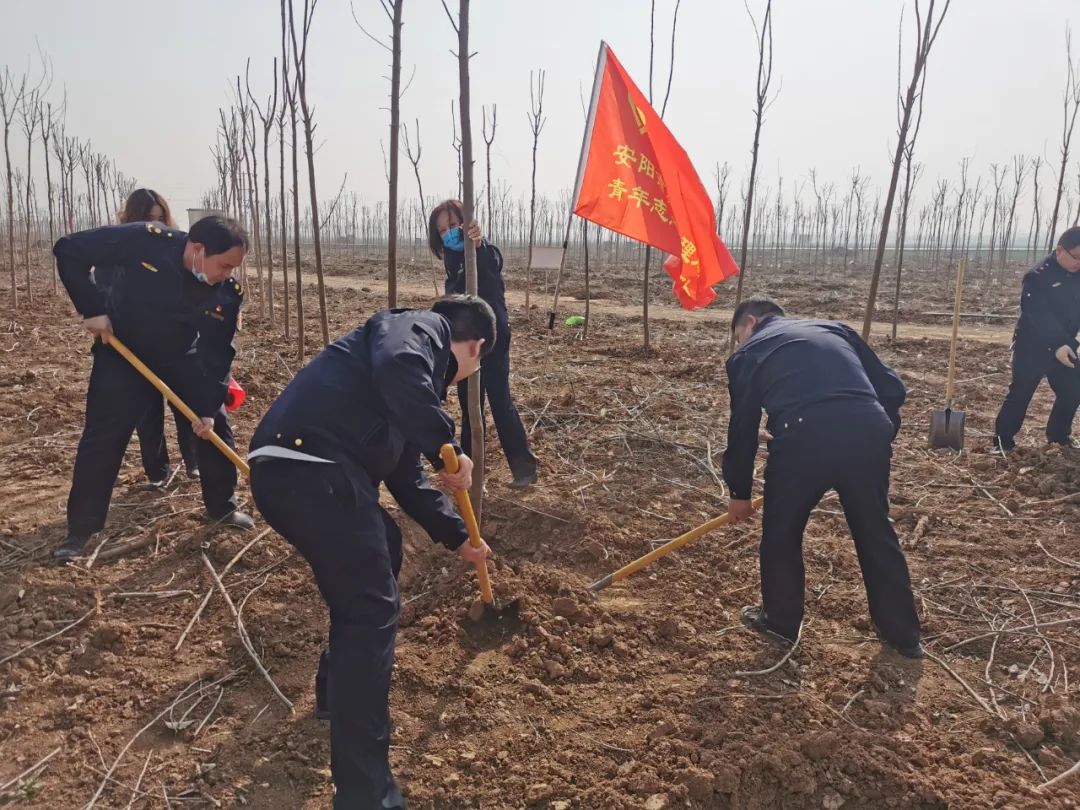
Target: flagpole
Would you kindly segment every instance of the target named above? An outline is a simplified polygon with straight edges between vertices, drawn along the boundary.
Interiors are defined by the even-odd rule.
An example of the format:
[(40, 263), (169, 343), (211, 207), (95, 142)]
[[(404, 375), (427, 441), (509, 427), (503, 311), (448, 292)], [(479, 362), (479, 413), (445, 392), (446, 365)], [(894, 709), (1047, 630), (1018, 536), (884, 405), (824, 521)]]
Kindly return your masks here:
[(549, 311), (548, 328), (553, 331), (556, 316), (563, 273), (565, 265), (574, 212), (582, 184), (591, 142), (604, 71), (606, 65), (607, 43), (602, 40), (599, 49), (590, 104), (584, 130), (574, 191), (570, 204), (563, 242), (562, 251), (551, 310)]

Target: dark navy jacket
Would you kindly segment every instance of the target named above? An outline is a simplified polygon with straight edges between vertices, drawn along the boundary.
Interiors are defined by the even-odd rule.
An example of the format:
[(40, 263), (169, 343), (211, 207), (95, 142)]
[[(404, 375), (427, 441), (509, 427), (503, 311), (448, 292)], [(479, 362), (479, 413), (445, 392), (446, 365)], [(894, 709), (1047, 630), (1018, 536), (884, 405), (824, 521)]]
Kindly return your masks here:
[[(178, 388), (177, 393), (199, 416), (213, 416), (225, 398), (234, 348), (232, 342), (242, 301), (242, 286), (234, 279), (213, 286), (200, 282), (182, 265), (187, 233), (156, 223), (134, 223), (73, 233), (59, 239), (53, 247), (59, 275), (81, 317), (109, 316), (115, 333), (144, 362)], [(106, 269), (96, 285), (91, 278), (91, 268)], [(98, 342), (94, 351), (104, 348)]]
[(439, 454), (442, 444), (454, 444), (454, 422), (441, 405), (458, 366), (451, 350), (451, 332), (448, 320), (431, 311), (387, 310), (375, 314), (365, 324), (331, 344), (299, 372), (270, 407), (253, 435), (250, 450), (275, 445), (339, 463), (352, 480), (376, 486), (383, 481), (399, 504), (435, 540), (454, 550), (467, 538), (467, 529), (444, 494), (429, 486), (420, 464), (421, 452), (438, 469), (442, 466)]
[(842, 323), (770, 317), (763, 321), (753, 334), (727, 361), (731, 410), (727, 445), (723, 460), (723, 475), (735, 499), (748, 499), (752, 490), (753, 473), (762, 409), (768, 413), (768, 429), (777, 438), (797, 420), (826, 408), (826, 418), (841, 422), (867, 412), (887, 415), (897, 431), (901, 422), (899, 412), (906, 398), (906, 388), (894, 371), (884, 364), (855, 331)]
[(1018, 348), (1052, 353), (1062, 346), (1070, 346), (1075, 352), (1078, 348), (1077, 333), (1080, 329), (1080, 273), (1071, 273), (1063, 269), (1052, 253), (1043, 259), (1026, 272), (1023, 279), (1021, 298), (1021, 310), (1014, 337)]
[[(496, 317), (497, 335), (495, 345), (492, 350), (507, 350), (509, 346), (509, 324), (503, 276), (503, 258), (499, 249), (484, 240), (477, 249), (477, 271), (478, 295), (492, 307)], [(466, 292), (464, 252), (458, 252), (444, 248), (445, 290), (446, 294), (462, 294)]]

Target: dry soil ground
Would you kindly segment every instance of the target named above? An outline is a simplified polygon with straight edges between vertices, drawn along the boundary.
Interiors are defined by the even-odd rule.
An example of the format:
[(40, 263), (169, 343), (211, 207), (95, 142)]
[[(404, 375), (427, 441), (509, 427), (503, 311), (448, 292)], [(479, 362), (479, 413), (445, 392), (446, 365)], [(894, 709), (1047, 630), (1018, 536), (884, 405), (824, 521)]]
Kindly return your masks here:
[[(968, 450), (960, 455), (926, 450), (927, 413), (940, 405), (945, 377), (945, 319), (922, 314), (948, 309), (949, 281), (930, 274), (915, 279), (904, 312), (900, 341), (874, 340), (913, 390), (894, 457), (893, 516), (907, 550), (931, 658), (912, 663), (882, 648), (873, 637), (853, 548), (835, 497), (822, 502), (806, 533), (808, 615), (802, 644), (788, 661), (768, 675), (739, 675), (775, 664), (781, 653), (738, 625), (738, 610), (757, 599), (756, 525), (717, 532), (592, 599), (588, 583), (726, 508), (717, 473), (726, 424), (724, 289), (716, 311), (688, 317), (667, 305), (654, 305), (653, 352), (644, 353), (627, 270), (597, 275), (590, 335), (562, 326), (550, 335), (513, 289), (515, 395), (543, 465), (541, 485), (521, 496), (504, 488), (505, 462), (492, 447), (482, 529), (499, 556), (492, 572), (498, 596), (517, 610), (499, 623), (475, 625), (465, 615), (476, 591), (472, 574), (408, 523), (403, 616), (393, 690), (394, 764), (414, 806), (425, 808), (1075, 807), (1079, 778), (1042, 793), (1034, 789), (1080, 760), (1080, 497), (1080, 461), (1040, 443), (1049, 395), (1040, 392), (1017, 453), (1004, 460), (983, 449), (1008, 375), (1008, 326), (966, 327), (959, 358), (957, 407), (968, 413)], [(255, 537), (203, 526), (197, 487), (180, 476), (165, 492), (145, 493), (134, 447), (120, 475), (100, 557), (91, 565), (51, 566), (48, 554), (64, 533), (64, 507), (89, 367), (88, 344), (67, 300), (40, 292), (32, 306), (3, 314), (0, 346), (0, 659), (0, 727), (0, 802), (45, 807), (181, 807), (325, 808), (330, 802), (327, 726), (311, 718), (313, 669), (325, 635), (325, 612), (305, 566), (277, 535), (263, 535), (223, 578), (256, 649), (296, 712), (289, 712), (253, 668), (218, 592), (177, 651), (176, 644), (212, 583), (199, 555), (205, 552), (218, 572)], [(235, 419), (241, 444), (296, 368), (295, 352), (250, 304), (235, 369), (250, 397)], [(757, 276), (799, 315), (857, 318), (866, 275), (829, 281), (787, 269)], [(332, 336), (343, 333), (382, 305), (384, 289), (374, 265), (336, 269), (328, 293)], [(999, 313), (1015, 303), (1015, 273), (968, 305)], [(431, 287), (422, 262), (404, 279), (405, 303), (421, 305)], [(109, 549), (139, 539), (147, 545), (107, 560)], [(317, 347), (317, 324), (308, 312), (309, 356)], [(577, 274), (566, 292), (583, 294)]]

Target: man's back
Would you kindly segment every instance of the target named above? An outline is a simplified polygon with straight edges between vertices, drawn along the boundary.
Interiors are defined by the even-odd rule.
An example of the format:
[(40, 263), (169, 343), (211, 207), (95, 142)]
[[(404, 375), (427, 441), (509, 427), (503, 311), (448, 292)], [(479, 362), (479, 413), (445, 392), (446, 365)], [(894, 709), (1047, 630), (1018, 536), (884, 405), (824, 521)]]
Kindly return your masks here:
[(728, 371), (733, 397), (733, 406), (738, 407), (735, 397), (748, 397), (769, 413), (769, 424), (772, 428), (828, 402), (844, 408), (865, 406), (875, 410), (883, 407), (892, 418), (904, 400), (904, 387), (897, 376), (883, 364), (850, 328), (841, 323), (773, 317), (764, 321), (749, 339), (728, 361)]
[[(376, 314), (363, 325), (331, 344), (299, 371), (263, 417), (251, 441), (251, 449), (276, 446), (363, 468), (377, 480), (394, 468), (407, 440), (413, 440), (426, 455), (437, 453), (443, 428), (448, 442), (453, 437), (452, 424), (438, 406), (446, 392), (446, 378), (451, 362), (449, 323), (440, 315), (427, 311), (384, 311)], [(431, 401), (417, 400), (427, 392)]]

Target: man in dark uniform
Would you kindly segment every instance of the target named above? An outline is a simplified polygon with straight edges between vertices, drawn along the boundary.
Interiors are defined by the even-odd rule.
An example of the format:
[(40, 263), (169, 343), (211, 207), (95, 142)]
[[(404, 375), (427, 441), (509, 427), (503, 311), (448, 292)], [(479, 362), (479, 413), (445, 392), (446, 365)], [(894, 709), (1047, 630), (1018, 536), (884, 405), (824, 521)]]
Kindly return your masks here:
[[(147, 477), (147, 489), (153, 490), (165, 487), (171, 478), (171, 465), (164, 432), (164, 398), (159, 396), (151, 403), (145, 416), (136, 427), (143, 467)], [(197, 441), (190, 423), (179, 410), (170, 404), (176, 431), (176, 440), (187, 476), (193, 480), (199, 477), (197, 462)], [(95, 284), (105, 297), (107, 307), (113, 281), (122, 274), (122, 268), (95, 267), (92, 276)], [(235, 294), (230, 284), (223, 284), (222, 288), (229, 287), (229, 293), (222, 293), (227, 304)]]
[(431, 311), (389, 310), (377, 313), (363, 325), (326, 348), (296, 375), (264, 416), (251, 441), (251, 488), (256, 504), (268, 523), (300, 552), (309, 563), (330, 612), (329, 656), (324, 653), (316, 679), (318, 707), (327, 667), (332, 771), (336, 789), (335, 810), (405, 807), (389, 766), (389, 691), (400, 602), (396, 579), (403, 559), (401, 530), (379, 503), (379, 485), (383, 482), (400, 506), (435, 540), (473, 564), (482, 562), (490, 551), (485, 544), (475, 550), (467, 541), (467, 529), (445, 495), (429, 486), (421, 466), (421, 454), (428, 459), (448, 488), (465, 490), (471, 485), (472, 461), (459, 451), (460, 470), (452, 475), (441, 468), (440, 447), (454, 442), (454, 422), (441, 406), (448, 387), (474, 373), (497, 334), (491, 307), (478, 297), (454, 296), (436, 301)]
[[(448, 200), (435, 207), (429, 218), (429, 246), (433, 253), (443, 260), (446, 273), (444, 290), (448, 294), (463, 294), (466, 290), (465, 267), (465, 238), (472, 240), (476, 248), (478, 295), (491, 306), (497, 320), (498, 340), (484, 359), (480, 375), (482, 414), (485, 400), (489, 403), (499, 440), (511, 470), (510, 488), (525, 489), (538, 480), (538, 462), (530, 447), (528, 435), (514, 402), (510, 386), (510, 356), (511, 332), (506, 304), (502, 254), (498, 248), (483, 238), (479, 224), (474, 220), (464, 233), (462, 204), (456, 200)], [(466, 383), (462, 382), (458, 387), (462, 416), (461, 445), (471, 449), (471, 426), (468, 412)]]
[(768, 413), (769, 453), (764, 475), (764, 513), (760, 557), (762, 606), (743, 609), (745, 623), (774, 639), (792, 644), (800, 634), (804, 610), (803, 534), (810, 514), (827, 490), (836, 489), (851, 531), (868, 596), (870, 614), (882, 639), (906, 657), (921, 657), (920, 632), (906, 561), (887, 515), (892, 442), (900, 425), (900, 409), (907, 395), (903, 383), (848, 326), (835, 322), (788, 319), (778, 304), (765, 298), (751, 298), (737, 306), (731, 324), (738, 348), (727, 362), (731, 405), (728, 444), (723, 457), (723, 476), (731, 492), (730, 513), (734, 523), (750, 518), (754, 468), (762, 409)]
[[(68, 536), (53, 556), (63, 561), (81, 554), (90, 536), (104, 527), (113, 487), (133, 430), (160, 393), (107, 343), (113, 332), (202, 418), (192, 429), (203, 440), (213, 431), (233, 447), (232, 434), (223, 408), (234, 351), (232, 342), (242, 297), (241, 285), (230, 278), (232, 270), (241, 264), (247, 249), (247, 236), (237, 222), (219, 217), (208, 217), (196, 223), (188, 234), (154, 223), (138, 223), (94, 229), (64, 236), (53, 247), (59, 275), (86, 327), (95, 338), (84, 431), (79, 444), (68, 502)], [(198, 442), (198, 454), (203, 498), (209, 519), (240, 528), (253, 528), (252, 519), (235, 508), (236, 468), (208, 441)], [(107, 298), (90, 279), (93, 266), (118, 267)]]
[(1020, 312), (1013, 339), (1012, 380), (995, 424), (994, 449), (1005, 453), (1015, 448), (1015, 437), (1023, 422), (1030, 402), (1044, 377), (1048, 380), (1056, 399), (1045, 429), (1048, 442), (1075, 448), (1080, 446), (1071, 435), (1072, 424), (1080, 402), (1080, 372), (1077, 368), (1078, 332), (1080, 328), (1080, 227), (1072, 227), (1062, 233), (1055, 251), (1028, 270), (1023, 279)]

